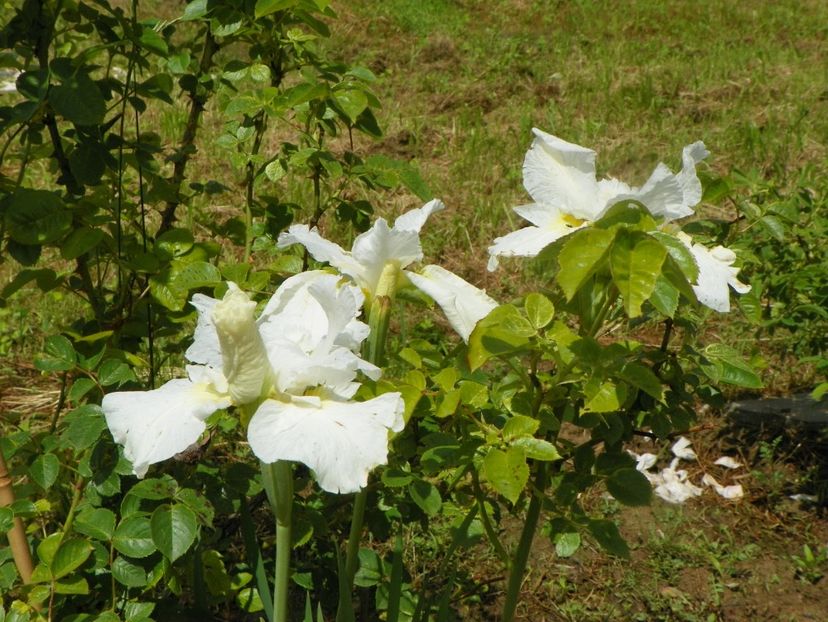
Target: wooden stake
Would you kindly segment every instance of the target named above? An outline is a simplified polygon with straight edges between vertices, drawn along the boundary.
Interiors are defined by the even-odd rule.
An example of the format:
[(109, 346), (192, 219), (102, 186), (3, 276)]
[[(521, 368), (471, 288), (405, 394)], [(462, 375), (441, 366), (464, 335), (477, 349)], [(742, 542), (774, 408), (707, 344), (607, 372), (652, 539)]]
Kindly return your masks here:
[[(34, 567), (30, 550), (22, 521), (19, 517), (15, 517), (12, 528), (8, 531), (7, 535), (15, 564), (24, 583), (29, 583)], [(0, 451), (0, 507), (10, 506), (15, 500), (11, 479), (2, 451)]]

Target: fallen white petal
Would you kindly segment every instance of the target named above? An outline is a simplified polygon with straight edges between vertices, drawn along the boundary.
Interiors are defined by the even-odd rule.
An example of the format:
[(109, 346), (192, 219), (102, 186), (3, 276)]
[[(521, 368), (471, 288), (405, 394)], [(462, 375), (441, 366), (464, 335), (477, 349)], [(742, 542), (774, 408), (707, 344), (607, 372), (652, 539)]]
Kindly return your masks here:
[(266, 400), (252, 417), (248, 430), (248, 437), (252, 451), (258, 458), (267, 463), (283, 460), (302, 462), (312, 469), (321, 488), (329, 492), (338, 493), (355, 492), (367, 485), (368, 475), (373, 468), (387, 462), (389, 431), (399, 432), (404, 425), (403, 416), (404, 404), (400, 393), (386, 393), (365, 402), (342, 402), (309, 397), (298, 397), (288, 401)]
[(714, 464), (720, 466), (730, 469), (736, 469), (742, 467), (742, 463), (739, 462), (733, 458), (728, 456), (722, 456), (715, 461)]
[(150, 465), (167, 459), (183, 451), (196, 442), (205, 429), (204, 420), (219, 409), (230, 407), (230, 396), (218, 394), (210, 384), (195, 384), (185, 379), (176, 379), (168, 382), (158, 389), (147, 391), (114, 392), (104, 396), (102, 406), (108, 426), (115, 441), (124, 446), (124, 455), (133, 464), (133, 473), (142, 478)]
[(728, 499), (736, 499), (744, 496), (744, 492), (742, 486), (737, 484), (738, 485), (723, 486), (711, 475), (706, 473), (702, 479), (702, 484), (711, 487), (721, 496)]
[(480, 289), (474, 286), (455, 274), (437, 265), (427, 265), (419, 273), (411, 272), (406, 272), (407, 277), (416, 287), (430, 296), (442, 309), (452, 327), (462, 338), (466, 342), (478, 321), (484, 318), (497, 306), (497, 302)]
[(690, 447), (691, 441), (685, 437), (680, 437), (673, 445), (671, 449), (672, 453), (677, 457), (686, 460), (696, 460), (697, 456), (694, 450)]

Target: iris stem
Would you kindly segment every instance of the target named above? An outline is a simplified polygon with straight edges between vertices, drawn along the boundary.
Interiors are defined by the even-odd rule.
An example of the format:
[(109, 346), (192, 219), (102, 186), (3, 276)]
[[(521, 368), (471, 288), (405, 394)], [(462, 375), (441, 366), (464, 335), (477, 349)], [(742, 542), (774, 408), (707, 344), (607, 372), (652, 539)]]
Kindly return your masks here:
[[(383, 360), (390, 320), (390, 315), (398, 269), (395, 265), (383, 271), (377, 291), (371, 301), (368, 320), (370, 331), (364, 353), (366, 361), (380, 366)], [(368, 492), (366, 487), (355, 494), (353, 511), (346, 552), (345, 569), (345, 583), (347, 590), (340, 594), (336, 622), (344, 622), (353, 617), (347, 615), (346, 611), (350, 611), (350, 600), (359, 561), (358, 556)]]
[(264, 487), (276, 518), (276, 561), (274, 577), (273, 606), (273, 622), (287, 622), (288, 591), (290, 576), (290, 561), (292, 546), (291, 531), (293, 495), (294, 484), (291, 463), (286, 461), (278, 461), (270, 464), (262, 463), (261, 467)]

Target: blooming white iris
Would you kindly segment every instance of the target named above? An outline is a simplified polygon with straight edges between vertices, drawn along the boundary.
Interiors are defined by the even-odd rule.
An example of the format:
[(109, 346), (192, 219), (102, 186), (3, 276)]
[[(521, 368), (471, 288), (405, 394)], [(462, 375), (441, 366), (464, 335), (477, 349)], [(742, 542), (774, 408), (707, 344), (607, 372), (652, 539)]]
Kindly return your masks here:
[(256, 319), (254, 302), (232, 282), (221, 301), (197, 293), (191, 302), (200, 313), (192, 344), (186, 352), (188, 378), (170, 381), (158, 389), (144, 392), (115, 392), (105, 396), (102, 405), (109, 428), (139, 477), (143, 477), (151, 464), (170, 458), (196, 441), (206, 428), (205, 420), (214, 412), (232, 405), (255, 410), (248, 427), (248, 440), (255, 455), (265, 463), (285, 460), (302, 462), (312, 469), (321, 487), (330, 492), (354, 492), (365, 486), (371, 469), (387, 461), (388, 433), (403, 429), (403, 402), (400, 393), (386, 393), (361, 403), (351, 400), (360, 385), (354, 381), (359, 371), (376, 380), (381, 370), (354, 354), (368, 334), (368, 326), (356, 319), (364, 300), (360, 289), (341, 282), (338, 276), (321, 271), (311, 271), (286, 279)]
[(460, 277), (436, 265), (428, 265), (416, 272), (405, 269), (413, 263), (424, 259), (419, 234), (426, 220), (432, 213), (444, 209), (444, 203), (435, 199), (418, 209), (410, 210), (396, 219), (392, 228), (383, 218), (377, 219), (371, 228), (356, 238), (350, 252), (321, 236), (316, 229), (311, 229), (306, 225), (294, 225), (280, 235), (277, 245), (284, 247), (297, 243), (302, 244), (316, 260), (328, 263), (353, 280), (371, 301), (376, 295), (392, 295), (398, 286), (407, 281), (434, 299), (446, 314), (448, 321), (466, 342), (476, 323), (498, 305), (492, 298)]
[[(525, 157), (523, 168), (524, 186), (536, 203), (513, 208), (515, 212), (533, 224), (493, 240), (489, 250), (488, 270), (496, 270), (500, 257), (534, 257), (549, 244), (601, 218), (615, 204), (625, 201), (638, 201), (663, 224), (691, 215), (702, 197), (702, 186), (696, 174), (696, 164), (710, 154), (702, 142), (696, 142), (683, 148), (681, 172), (675, 173), (660, 162), (643, 186), (634, 187), (614, 178), (596, 180), (595, 151), (573, 144), (534, 128), (535, 138)], [(686, 234), (678, 235), (691, 252), (699, 268), (698, 281), (693, 287), (700, 302), (717, 311), (726, 312), (730, 309), (728, 285), (740, 293), (746, 293), (751, 288), (737, 280), (738, 267), (732, 267), (736, 257), (732, 251), (720, 246), (710, 250), (699, 244), (694, 244)]]

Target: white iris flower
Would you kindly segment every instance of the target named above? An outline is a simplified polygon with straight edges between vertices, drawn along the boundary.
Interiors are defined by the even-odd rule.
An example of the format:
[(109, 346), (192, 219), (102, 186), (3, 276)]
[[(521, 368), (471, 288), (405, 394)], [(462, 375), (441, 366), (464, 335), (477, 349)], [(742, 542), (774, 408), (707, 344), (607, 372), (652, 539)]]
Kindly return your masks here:
[(743, 294), (749, 292), (752, 287), (738, 280), (739, 268), (733, 265), (736, 260), (736, 254), (731, 250), (719, 245), (711, 249), (695, 242), (686, 234), (679, 232), (677, 237), (687, 246), (694, 258), (698, 267), (698, 276), (697, 283), (692, 286), (700, 303), (716, 311), (727, 313), (730, 309), (729, 287), (733, 288), (737, 293)]
[(136, 475), (143, 478), (151, 464), (170, 458), (195, 443), (206, 428), (205, 420), (217, 410), (231, 406), (256, 408), (248, 427), (248, 440), (255, 455), (266, 464), (283, 460), (302, 462), (312, 469), (322, 489), (337, 493), (355, 492), (366, 485), (369, 471), (387, 461), (389, 431), (398, 433), (403, 427), (403, 403), (400, 393), (386, 393), (361, 403), (351, 399), (360, 385), (355, 381), (358, 371), (376, 380), (381, 370), (354, 354), (368, 334), (368, 326), (356, 319), (363, 303), (363, 292), (332, 274), (315, 270), (291, 277), (280, 286), (258, 318), (254, 317), (256, 304), (232, 282), (221, 301), (197, 293), (191, 302), (200, 313), (192, 344), (186, 352), (188, 379), (175, 379), (152, 391), (109, 393), (101, 404), (114, 439), (122, 445)]
[(525, 157), (523, 168), (524, 185), (535, 203), (514, 208), (515, 212), (533, 224), (496, 239), (489, 249), (489, 271), (497, 269), (499, 257), (534, 257), (545, 247), (560, 238), (600, 218), (614, 205), (625, 200), (634, 200), (643, 204), (654, 216), (661, 217), (666, 222), (690, 215), (702, 196), (702, 188), (694, 167), (709, 154), (701, 141), (684, 147), (682, 155), (683, 169), (675, 175), (666, 165), (660, 163), (643, 186), (636, 188), (614, 178), (597, 180), (595, 166), (596, 154), (593, 150), (570, 143), (537, 129), (532, 129), (535, 137)]
[(353, 280), (371, 301), (376, 295), (392, 295), (396, 288), (407, 281), (434, 299), (446, 314), (448, 321), (466, 342), (476, 323), (497, 306), (496, 302), (484, 292), (453, 273), (435, 265), (428, 265), (416, 272), (405, 269), (424, 258), (419, 236), (421, 228), (432, 213), (444, 209), (444, 203), (435, 199), (418, 209), (410, 210), (396, 219), (392, 227), (382, 218), (377, 219), (369, 230), (357, 236), (350, 251), (346, 251), (336, 244), (323, 238), (316, 229), (311, 229), (306, 225), (294, 225), (280, 235), (277, 245), (284, 247), (297, 243), (303, 245), (316, 260), (328, 263)]

